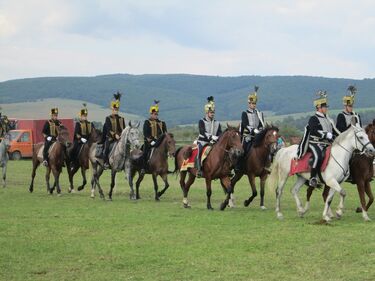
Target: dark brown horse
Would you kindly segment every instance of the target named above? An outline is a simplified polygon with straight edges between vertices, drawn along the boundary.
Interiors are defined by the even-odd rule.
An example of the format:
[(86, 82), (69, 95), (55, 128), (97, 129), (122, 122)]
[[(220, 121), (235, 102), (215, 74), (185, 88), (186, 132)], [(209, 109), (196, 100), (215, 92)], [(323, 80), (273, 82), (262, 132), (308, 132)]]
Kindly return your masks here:
[(244, 160), (245, 162), (241, 171), (237, 171), (231, 181), (232, 188), (234, 189), (235, 185), (242, 177), (245, 173), (247, 176), (251, 187), (252, 193), (248, 199), (244, 201), (244, 206), (249, 206), (249, 205), (257, 195), (257, 191), (255, 182), (255, 178), (258, 177), (260, 178), (260, 194), (261, 198), (260, 202), (260, 206), (262, 209), (266, 209), (264, 205), (265, 184), (268, 173), (265, 168), (270, 161), (270, 156), (272, 148), (277, 141), (278, 135), (278, 128), (271, 126), (267, 126), (264, 130), (257, 135), (251, 148)]
[[(69, 192), (70, 192), (74, 191), (73, 178), (76, 173), (80, 168), (81, 170), (81, 174), (83, 179), (83, 183), (76, 189), (79, 191), (83, 190), (87, 182), (86, 176), (86, 172), (89, 168), (89, 159), (90, 149), (94, 143), (98, 142), (101, 138), (101, 132), (97, 130), (94, 128), (92, 128), (89, 139), (88, 140), (85, 144), (81, 145), (78, 156), (77, 163), (73, 163), (73, 167), (69, 167), (67, 168), (71, 169), (69, 173), (69, 179), (70, 185)], [(68, 149), (68, 155), (70, 155), (70, 150), (73, 149), (73, 145), (72, 147)]]
[[(226, 198), (221, 205), (220, 209), (224, 210), (231, 199), (232, 193), (233, 191), (229, 175), (232, 169), (243, 152), (240, 136), (238, 131), (239, 127), (230, 127), (229, 125), (225, 132), (221, 135), (217, 143), (212, 146), (212, 149), (203, 163), (202, 167), (203, 175), (206, 183), (207, 209), (212, 210), (211, 201), (211, 196), (212, 192), (211, 185), (213, 179), (220, 179), (220, 182), (226, 194)], [(190, 207), (188, 200), (188, 194), (190, 187), (195, 181), (197, 170), (196, 168), (189, 168), (185, 171), (180, 171), (182, 163), (191, 156), (192, 150), (192, 146), (185, 146), (177, 150), (175, 158), (175, 172), (180, 172), (180, 185), (183, 192), (183, 204), (186, 209)], [(186, 183), (185, 180), (187, 174), (190, 174)]]
[[(168, 156), (173, 157), (176, 151), (175, 142), (173, 134), (169, 133), (164, 133), (160, 138), (160, 145), (154, 149), (151, 156), (146, 170), (146, 174), (151, 174), (153, 179), (155, 195), (155, 200), (159, 201), (159, 199), (165, 192), (169, 188), (168, 177)], [(132, 199), (140, 199), (139, 190), (140, 185), (143, 179), (145, 174), (140, 172), (142, 169), (142, 165), (140, 157), (142, 152), (139, 150), (131, 152), (134, 155), (138, 155), (131, 160), (129, 174), (128, 179), (131, 190), (133, 190), (133, 180), (136, 173), (138, 173), (138, 178), (136, 182), (136, 192), (135, 197), (132, 197)], [(164, 188), (159, 193), (158, 189), (157, 176), (160, 176), (164, 182)]]
[[(55, 143), (51, 145), (49, 152), (48, 159), (48, 165), (46, 168), (46, 174), (45, 176), (47, 188), (47, 192), (51, 194), (53, 193), (55, 186), (59, 195), (61, 191), (59, 180), (59, 177), (66, 159), (67, 152), (67, 148), (70, 144), (69, 138), (70, 139), (68, 130), (62, 126), (58, 128), (58, 135)], [(34, 180), (38, 166), (43, 162), (43, 157), (42, 153), (44, 146), (43, 142), (39, 144), (34, 145), (32, 162), (33, 166), (32, 173), (32, 177), (29, 189), (30, 192), (34, 192), (33, 191)], [(54, 183), (51, 189), (49, 181), (51, 170), (54, 177)]]
[[(374, 201), (374, 197), (372, 193), (371, 188), (370, 182), (374, 175), (374, 171), (373, 166), (374, 156), (367, 155), (362, 153), (358, 151), (355, 151), (350, 161), (350, 172), (351, 178), (350, 182), (357, 185), (357, 188), (360, 200), (361, 207), (356, 208), (356, 213), (361, 213), (365, 221), (369, 221), (370, 219), (367, 213), (369, 208)], [(365, 129), (371, 143), (375, 146), (375, 118), (372, 124), (367, 125)], [(309, 206), (309, 202), (314, 188), (309, 187), (307, 190), (307, 206)], [(330, 188), (327, 186), (325, 186), (322, 195), (325, 203)], [(369, 200), (366, 206), (366, 201), (365, 194), (368, 196)]]

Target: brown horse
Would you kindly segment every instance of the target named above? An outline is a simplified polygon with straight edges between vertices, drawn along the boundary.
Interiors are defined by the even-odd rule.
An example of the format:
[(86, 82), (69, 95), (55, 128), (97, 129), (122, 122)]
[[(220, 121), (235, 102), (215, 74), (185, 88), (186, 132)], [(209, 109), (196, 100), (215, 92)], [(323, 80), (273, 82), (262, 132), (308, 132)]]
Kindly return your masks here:
[(258, 177), (260, 178), (260, 194), (261, 198), (260, 202), (260, 206), (262, 209), (266, 209), (264, 205), (265, 184), (268, 173), (265, 168), (270, 161), (269, 161), (272, 148), (277, 141), (278, 135), (278, 128), (271, 126), (266, 126), (264, 130), (257, 135), (251, 148), (249, 152), (243, 161), (245, 161), (243, 169), (240, 171), (236, 171), (235, 175), (231, 180), (231, 184), (234, 192), (235, 184), (241, 179), (244, 174), (246, 174), (248, 178), (251, 187), (252, 193), (248, 199), (244, 201), (244, 206), (248, 207), (249, 205), (257, 195), (257, 191), (255, 182), (255, 178)]
[[(98, 142), (101, 138), (101, 132), (97, 130), (94, 128), (92, 128), (89, 139), (88, 140), (85, 144), (81, 145), (78, 156), (77, 163), (73, 163), (73, 167), (69, 167), (70, 170), (69, 175), (69, 179), (70, 185), (69, 192), (70, 192), (74, 191), (73, 178), (76, 173), (80, 168), (81, 170), (82, 177), (83, 179), (83, 183), (76, 189), (79, 191), (83, 190), (87, 182), (86, 176), (86, 172), (89, 168), (89, 159), (90, 149), (94, 143)], [(70, 154), (70, 150), (74, 148), (72, 146), (68, 151), (68, 155)]]
[[(45, 176), (47, 188), (47, 192), (51, 194), (53, 193), (55, 186), (59, 195), (61, 191), (59, 180), (59, 177), (63, 167), (64, 163), (66, 160), (67, 148), (70, 144), (69, 138), (70, 140), (68, 129), (62, 126), (58, 128), (58, 135), (55, 143), (51, 145), (49, 152), (48, 159), (48, 165), (46, 168), (46, 174)], [(34, 180), (38, 166), (43, 162), (42, 150), (43, 152), (44, 144), (40, 143), (34, 146), (33, 153), (32, 164), (33, 162), (32, 177), (29, 189), (30, 192), (34, 192), (33, 191)], [(51, 189), (49, 181), (51, 170), (54, 177), (54, 183)]]
[[(160, 138), (160, 145), (157, 147), (155, 147), (149, 160), (147, 169), (146, 170), (146, 174), (151, 174), (153, 179), (155, 195), (155, 200), (158, 201), (159, 199), (165, 192), (169, 188), (168, 177), (167, 179), (168, 171), (168, 156), (173, 157), (176, 151), (175, 142), (173, 134), (169, 133), (164, 133)], [(131, 190), (133, 190), (133, 180), (136, 173), (138, 173), (138, 178), (136, 182), (136, 192), (135, 197), (132, 197), (132, 199), (140, 199), (139, 190), (140, 185), (144, 177), (145, 173), (141, 173), (142, 167), (142, 161), (140, 157), (142, 153), (139, 149), (138, 151), (132, 151), (133, 157), (130, 163), (130, 167), (128, 179)], [(159, 193), (158, 189), (157, 176), (160, 176), (164, 182), (164, 188)]]
[[(230, 172), (243, 152), (240, 136), (238, 131), (239, 127), (230, 127), (229, 125), (225, 132), (221, 135), (217, 143), (212, 146), (212, 149), (203, 163), (202, 167), (203, 175), (206, 183), (207, 209), (212, 210), (211, 201), (211, 193), (212, 195), (211, 184), (212, 180), (216, 179), (220, 179), (220, 182), (226, 194), (226, 198), (221, 205), (220, 209), (224, 210), (228, 204), (231, 198), (233, 190), (229, 176)], [(190, 208), (188, 200), (188, 194), (190, 187), (195, 181), (197, 170), (196, 168), (190, 168), (186, 171), (181, 171), (180, 170), (183, 162), (191, 156), (192, 150), (192, 146), (185, 146), (177, 150), (175, 160), (175, 172), (180, 172), (180, 185), (183, 192), (183, 204), (185, 208)], [(185, 179), (188, 172), (189, 174), (188, 180), (185, 184)]]
[[(358, 151), (355, 151), (350, 161), (350, 172), (351, 178), (350, 182), (357, 185), (357, 188), (360, 200), (361, 206), (356, 209), (356, 213), (362, 213), (364, 220), (366, 221), (370, 220), (367, 214), (369, 208), (374, 201), (374, 197), (372, 193), (371, 188), (370, 182), (374, 175), (374, 171), (373, 166), (374, 156), (367, 155), (362, 153)], [(367, 125), (365, 129), (371, 143), (375, 146), (375, 118), (372, 124)], [(309, 202), (314, 188), (309, 187), (307, 190), (307, 206), (309, 206)], [(326, 186), (325, 185), (322, 195), (325, 203), (330, 187)], [(366, 203), (365, 192), (369, 199), (367, 206)]]

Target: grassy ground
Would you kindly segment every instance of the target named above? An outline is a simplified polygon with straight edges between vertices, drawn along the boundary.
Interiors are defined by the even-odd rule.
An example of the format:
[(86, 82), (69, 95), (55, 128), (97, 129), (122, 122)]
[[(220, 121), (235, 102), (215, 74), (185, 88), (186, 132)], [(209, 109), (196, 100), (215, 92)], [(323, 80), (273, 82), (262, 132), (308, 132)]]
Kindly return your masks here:
[[(205, 210), (205, 191), (203, 181), (199, 179), (191, 190), (191, 210), (182, 209), (181, 192), (174, 177), (170, 177), (171, 186), (160, 202), (154, 202), (150, 177), (146, 178), (141, 189), (142, 200), (135, 202), (128, 199), (129, 188), (122, 174), (118, 175), (117, 189), (112, 202), (89, 198), (89, 189), (73, 194), (67, 194), (67, 179), (66, 172), (61, 176), (64, 194), (60, 197), (47, 195), (43, 179), (44, 169), (38, 171), (34, 194), (28, 194), (28, 185), (32, 164), (28, 161), (10, 162), (8, 172), (9, 186), (0, 190), (0, 280), (246, 280), (375, 280), (375, 227), (374, 223), (364, 223), (360, 214), (353, 213), (359, 202), (355, 186), (345, 185), (348, 192), (345, 217), (328, 225), (315, 224), (320, 220), (323, 205), (318, 191), (313, 195), (311, 212), (303, 219), (297, 217), (294, 202), (288, 191), (283, 199), (284, 221), (277, 221), (274, 211), (274, 195), (268, 191), (266, 195), (267, 211), (261, 211), (258, 197), (248, 209), (241, 204), (248, 194), (248, 183), (243, 179), (236, 188), (237, 207), (222, 212), (217, 209), (224, 196), (218, 182), (213, 185), (213, 206), (217, 208), (213, 212)], [(108, 191), (108, 175), (104, 175), (103, 185)], [(368, 214), (375, 219), (375, 207)]]

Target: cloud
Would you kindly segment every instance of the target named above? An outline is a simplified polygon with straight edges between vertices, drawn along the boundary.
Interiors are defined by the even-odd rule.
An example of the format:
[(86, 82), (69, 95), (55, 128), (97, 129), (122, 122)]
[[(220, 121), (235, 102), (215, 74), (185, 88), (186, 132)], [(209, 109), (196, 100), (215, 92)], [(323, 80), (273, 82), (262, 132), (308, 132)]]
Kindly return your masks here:
[(67, 1), (49, 0), (9, 1), (0, 1), (0, 50), (2, 57), (0, 64), (0, 80), (28, 77), (63, 75), (92, 75), (108, 73), (189, 73), (219, 75), (309, 75), (360, 78), (374, 76), (375, 64), (373, 52), (375, 45), (375, 17), (373, 13), (375, 5), (372, 1), (310, 1), (219, 1), (123, 1), (117, 0)]

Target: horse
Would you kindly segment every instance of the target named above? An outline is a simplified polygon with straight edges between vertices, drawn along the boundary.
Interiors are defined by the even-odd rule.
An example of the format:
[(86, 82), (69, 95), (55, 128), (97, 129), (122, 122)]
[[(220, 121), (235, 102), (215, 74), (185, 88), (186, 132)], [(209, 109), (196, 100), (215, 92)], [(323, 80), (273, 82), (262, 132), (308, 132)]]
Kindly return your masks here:
[[(110, 200), (112, 200), (112, 195), (115, 184), (115, 177), (118, 172), (124, 170), (126, 176), (128, 173), (129, 165), (129, 161), (131, 146), (138, 147), (140, 146), (139, 137), (139, 127), (140, 123), (138, 121), (134, 126), (130, 121), (128, 126), (122, 131), (121, 136), (119, 140), (113, 147), (110, 153), (109, 161), (111, 168), (111, 181), (110, 190), (108, 195)], [(100, 177), (104, 170), (103, 159), (96, 157), (96, 151), (97, 143), (93, 143), (93, 144), (90, 148), (89, 158), (92, 165), (93, 171), (91, 182), (91, 198), (95, 198), (95, 187), (98, 186), (100, 197), (104, 200), (104, 195), (103, 191), (99, 182)], [(134, 191), (135, 190), (131, 189), (131, 197), (134, 196)]]
[(248, 207), (249, 205), (257, 195), (257, 191), (255, 182), (255, 178), (258, 177), (260, 178), (260, 194), (261, 198), (260, 201), (260, 205), (261, 209), (265, 210), (266, 208), (264, 205), (265, 183), (269, 172), (265, 168), (269, 162), (269, 158), (273, 148), (277, 141), (278, 137), (278, 128), (271, 126), (266, 126), (256, 137), (252, 146), (246, 157), (243, 158), (244, 164), (244, 168), (239, 171), (236, 171), (234, 176), (231, 180), (231, 185), (233, 189), (233, 193), (236, 184), (242, 177), (245, 173), (247, 176), (251, 187), (252, 193), (249, 198), (244, 201), (244, 206)]
[[(135, 197), (130, 198), (136, 200), (140, 199), (139, 188), (145, 174), (151, 174), (153, 180), (155, 196), (155, 200), (159, 201), (161, 197), (169, 187), (168, 178), (167, 179), (168, 171), (168, 156), (173, 157), (176, 151), (175, 142), (173, 134), (169, 133), (164, 133), (159, 139), (159, 146), (155, 147), (152, 152), (145, 173), (141, 173), (143, 166), (143, 162), (141, 157), (142, 153), (140, 150), (133, 152), (133, 156), (130, 165), (129, 174), (128, 179), (130, 187), (133, 191), (133, 180), (137, 172), (138, 176), (136, 183), (136, 192)], [(160, 176), (164, 183), (164, 187), (159, 193), (158, 188), (157, 177)]]
[[(48, 160), (48, 165), (46, 168), (46, 173), (45, 177), (47, 188), (47, 193), (52, 194), (56, 186), (57, 192), (60, 196), (61, 190), (59, 181), (59, 177), (63, 167), (64, 163), (66, 160), (67, 148), (70, 144), (69, 138), (69, 131), (63, 126), (58, 127), (58, 134), (56, 140), (56, 142), (52, 144), (49, 151)], [(32, 162), (33, 166), (32, 173), (32, 177), (29, 189), (29, 193), (33, 193), (34, 180), (38, 166), (43, 162), (43, 158), (42, 154), (44, 146), (44, 143), (37, 143), (33, 148), (33, 153)], [(54, 183), (51, 189), (49, 181), (51, 170), (54, 177)]]
[[(362, 216), (365, 221), (370, 221), (368, 214), (368, 210), (374, 201), (374, 197), (371, 190), (370, 182), (373, 178), (374, 174), (373, 166), (374, 156), (368, 155), (359, 151), (354, 151), (353, 156), (350, 161), (350, 167), (351, 183), (356, 184), (360, 200), (361, 206), (356, 209), (356, 213), (362, 213)], [(371, 143), (375, 146), (375, 118), (372, 123), (366, 126), (365, 130)], [(306, 212), (308, 210), (310, 202), (310, 198), (314, 189), (310, 187), (307, 190)], [(325, 201), (328, 195), (329, 191), (329, 186), (325, 185), (323, 192), (323, 200)], [(366, 201), (365, 194), (367, 194), (369, 200), (366, 206)], [(332, 213), (329, 209), (330, 215)]]
[(8, 134), (5, 134), (1, 142), (0, 143), (0, 167), (2, 168), (2, 172), (3, 186), (5, 189), (6, 185), (6, 179), (7, 163), (9, 159), (8, 150), (10, 146), (10, 134), (6, 133)]
[[(74, 191), (73, 178), (76, 173), (80, 168), (81, 170), (82, 177), (83, 179), (83, 183), (76, 189), (79, 191), (83, 190), (87, 182), (86, 177), (86, 172), (89, 168), (89, 159), (90, 149), (92, 145), (100, 140), (101, 136), (101, 132), (97, 130), (94, 128), (92, 128), (88, 142), (85, 143), (81, 145), (78, 155), (77, 163), (73, 163), (73, 167), (69, 167), (69, 179), (70, 185), (69, 192), (70, 192)], [(68, 148), (68, 156), (70, 152)]]
[[(327, 222), (332, 219), (328, 213), (329, 209), (329, 205), (334, 195), (335, 191), (340, 194), (340, 202), (336, 212), (337, 216), (342, 217), (344, 206), (344, 199), (346, 195), (345, 190), (341, 188), (340, 184), (348, 177), (349, 161), (355, 149), (364, 150), (370, 153), (374, 153), (375, 149), (370, 142), (364, 130), (356, 124), (354, 119), (351, 127), (346, 131), (338, 136), (332, 144), (330, 156), (326, 169), (321, 172), (322, 179), (330, 188), (324, 208), (323, 215), (323, 220)], [(272, 171), (268, 179), (268, 183), (270, 187), (276, 186), (276, 210), (277, 218), (282, 219), (283, 215), (281, 211), (280, 203), (283, 189), (288, 178), (291, 167), (291, 160), (296, 157), (298, 146), (293, 145), (286, 148), (280, 149), (276, 155), (275, 160), (272, 166)], [(296, 201), (298, 215), (303, 216), (306, 212), (298, 196), (298, 193), (300, 189), (310, 177), (310, 173), (297, 174), (297, 181), (292, 188), (292, 193)]]
[[(212, 150), (202, 164), (203, 175), (206, 184), (207, 208), (209, 210), (213, 210), (211, 203), (211, 197), (212, 191), (211, 186), (212, 180), (219, 179), (222, 187), (226, 194), (226, 197), (219, 209), (224, 210), (228, 204), (232, 204), (233, 189), (229, 175), (231, 170), (236, 164), (239, 158), (243, 153), (243, 149), (239, 132), (239, 127), (232, 127), (227, 124), (227, 128), (219, 138), (217, 143), (212, 146)], [(180, 172), (180, 185), (183, 192), (183, 205), (186, 209), (191, 207), (188, 200), (188, 194), (190, 186), (194, 183), (198, 169), (192, 167), (187, 169), (187, 171), (181, 171), (181, 167), (184, 161), (190, 157), (192, 153), (192, 146), (188, 145), (180, 148), (176, 151), (175, 162), (175, 173)], [(186, 183), (185, 180), (187, 174), (190, 174)]]

